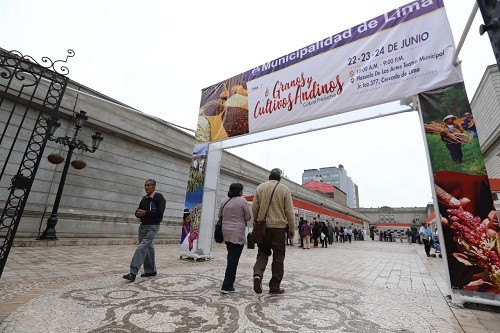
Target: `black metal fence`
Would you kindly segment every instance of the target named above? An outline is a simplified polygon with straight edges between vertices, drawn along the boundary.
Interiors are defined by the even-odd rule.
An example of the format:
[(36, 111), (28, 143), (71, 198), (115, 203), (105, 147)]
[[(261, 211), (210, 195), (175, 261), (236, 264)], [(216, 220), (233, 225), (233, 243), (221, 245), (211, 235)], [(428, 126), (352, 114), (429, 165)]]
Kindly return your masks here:
[[(69, 71), (65, 65), (68, 59), (74, 56), (74, 51), (68, 50), (67, 59), (54, 61), (46, 57), (41, 58), (40, 64), (29, 56), (25, 56), (16, 50), (8, 52), (0, 49), (0, 168), (0, 184), (8, 184), (4, 178), (11, 177), (7, 198), (0, 198), (0, 202), (6, 201), (1, 213), (0, 228), (0, 276), (2, 275), (8, 256), (44, 150), (47, 142), (52, 124), (49, 119), (57, 117), (59, 107), (69, 80), (67, 75)], [(25, 151), (21, 160), (13, 160), (13, 151)], [(30, 135), (28, 141), (21, 135), (25, 131), (29, 131)], [(32, 111), (36, 113), (34, 121), (29, 115)]]

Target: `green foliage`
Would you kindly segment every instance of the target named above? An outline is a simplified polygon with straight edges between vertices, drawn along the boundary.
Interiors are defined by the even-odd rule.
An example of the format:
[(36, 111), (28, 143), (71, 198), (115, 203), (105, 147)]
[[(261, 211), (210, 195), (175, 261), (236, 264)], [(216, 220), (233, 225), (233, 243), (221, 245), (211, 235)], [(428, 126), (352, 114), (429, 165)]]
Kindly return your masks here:
[(458, 117), (464, 116), (464, 113), (470, 111), (470, 107), (468, 99), (463, 85), (458, 85), (443, 92), (440, 105), (441, 105), (442, 109), (447, 110), (449, 114), (453, 114)]
[(204, 176), (203, 172), (193, 168), (191, 168), (189, 172), (187, 188), (187, 192), (193, 192), (204, 184)]
[(483, 157), (481, 153), (479, 143), (477, 139), (473, 139), (472, 143), (466, 143), (462, 144), (463, 159), (463, 163), (454, 163), (448, 150), (438, 134), (426, 134), (426, 135), (433, 172), (447, 170), (476, 175), (482, 175), (486, 174), (486, 171)]
[(451, 114), (460, 118), (467, 112), (471, 112), (470, 106), (463, 82), (444, 87), (425, 93), (419, 94), (419, 98), (420, 98), (424, 123), (429, 123), (433, 121), (440, 123), (445, 116)]

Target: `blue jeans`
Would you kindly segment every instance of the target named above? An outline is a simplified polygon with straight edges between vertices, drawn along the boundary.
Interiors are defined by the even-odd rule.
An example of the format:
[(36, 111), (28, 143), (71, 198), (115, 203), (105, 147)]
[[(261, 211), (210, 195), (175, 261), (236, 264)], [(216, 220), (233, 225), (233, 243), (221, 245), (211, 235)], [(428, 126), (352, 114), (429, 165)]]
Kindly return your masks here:
[(139, 243), (132, 258), (130, 266), (130, 273), (136, 275), (137, 275), (140, 267), (144, 264), (144, 273), (152, 273), (156, 272), (155, 259), (155, 252), (153, 242), (154, 238), (159, 230), (160, 225), (145, 225), (141, 224), (138, 229), (139, 239)]
[(239, 261), (244, 245), (242, 244), (236, 244), (229, 242), (225, 242), (228, 253), (227, 256), (227, 263), (224, 280), (221, 289), (223, 290), (230, 291), (234, 290), (234, 284), (236, 276), (237, 269)]

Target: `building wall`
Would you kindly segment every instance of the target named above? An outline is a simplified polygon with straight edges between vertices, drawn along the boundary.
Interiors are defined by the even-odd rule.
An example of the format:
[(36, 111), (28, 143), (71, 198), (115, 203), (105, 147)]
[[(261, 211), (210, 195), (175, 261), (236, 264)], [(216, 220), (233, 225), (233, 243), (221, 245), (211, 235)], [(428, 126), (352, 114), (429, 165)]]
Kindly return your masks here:
[(370, 225), (366, 228), (368, 231), (370, 226), (375, 226), (380, 231), (392, 231), (394, 235), (399, 237), (401, 234), (404, 238), (404, 232), (409, 228), (414, 228), (418, 229), (425, 220), (427, 216), (427, 207), (391, 207), (383, 206), (385, 207), (373, 208), (358, 208), (357, 211), (367, 216)]
[[(471, 101), (471, 106), (476, 123), (481, 150), (483, 154), (489, 178), (500, 179), (500, 74), (496, 64), (487, 67), (485, 71), (478, 87)], [(500, 208), (500, 201), (496, 200), (496, 205), (498, 211)]]
[(302, 184), (303, 184), (311, 180), (315, 180), (334, 185), (346, 194), (346, 205), (351, 208), (355, 208), (359, 207), (357, 198), (358, 196), (357, 191), (357, 187), (354, 183), (351, 178), (347, 176), (347, 172), (341, 164), (339, 167), (326, 167), (318, 169), (308, 169), (303, 171), (302, 178)]
[(355, 201), (355, 206), (353, 207), (358, 208), (360, 207), (359, 198), (359, 190), (357, 185), (355, 183), (354, 185)]
[[(193, 147), (195, 143), (194, 136), (160, 119), (150, 116), (71, 81), (62, 102), (59, 116), (62, 126), (56, 131), (55, 136), (72, 135), (74, 122), (71, 118), (72, 112), (86, 111), (89, 117), (77, 138), (91, 145), (91, 135), (96, 131), (101, 131), (104, 139), (97, 151), (92, 154), (88, 153), (83, 157), (88, 166), (81, 170), (69, 169), (58, 213), (57, 237), (136, 237), (138, 221), (134, 214), (140, 199), (144, 194), (143, 184), (146, 179), (153, 178), (157, 180), (157, 190), (165, 195), (168, 204), (158, 238), (180, 238), (180, 228)], [(63, 165), (51, 165), (46, 158), (52, 151), (60, 151), (57, 144), (50, 141), (44, 153), (15, 238), (36, 238), (45, 228), (57, 191)], [(225, 196), (232, 181), (244, 184), (244, 195), (254, 194), (257, 185), (268, 179), (269, 171), (229, 153), (223, 152), (218, 185), (216, 207), (207, 207), (215, 212), (221, 199)], [(33, 108), (28, 110), (26, 122), (21, 126), (20, 135), (5, 173), (0, 181), (0, 210), (4, 207), (8, 196), (11, 179), (16, 173), (27, 142), (40, 107), (40, 100), (35, 100)], [(294, 196), (303, 200), (314, 203), (324, 202), (324, 197), (284, 178), (283, 183), (289, 186)], [(0, 130), (4, 128), (12, 108), (12, 101), (3, 101), (0, 111)], [(10, 128), (0, 146), (0, 156), (6, 156), (16, 131)], [(335, 202), (328, 202), (326, 207), (364, 219), (363, 215)], [(12, 121), (20, 121), (22, 115), (17, 110)], [(62, 146), (62, 156), (66, 156), (67, 148)], [(0, 92), (4, 82), (0, 77)]]

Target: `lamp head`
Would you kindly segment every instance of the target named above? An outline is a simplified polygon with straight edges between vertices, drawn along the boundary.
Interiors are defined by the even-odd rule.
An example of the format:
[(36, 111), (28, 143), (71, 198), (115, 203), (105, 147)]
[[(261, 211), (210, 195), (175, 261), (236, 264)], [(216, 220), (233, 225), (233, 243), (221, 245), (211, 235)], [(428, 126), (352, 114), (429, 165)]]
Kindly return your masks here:
[(103, 138), (100, 132), (96, 132), (95, 134), (91, 136), (92, 138), (92, 146), (95, 152), (96, 149), (97, 150), (100, 144), (103, 139)]
[(81, 128), (85, 122), (88, 118), (88, 116), (86, 116), (86, 112), (82, 110), (78, 113), (74, 116), (76, 116), (76, 127)]
[(48, 123), (50, 137), (52, 137), (57, 129), (58, 128), (62, 125), (58, 122), (58, 118), (56, 117), (52, 117), (48, 120), (47, 121), (47, 125)]

